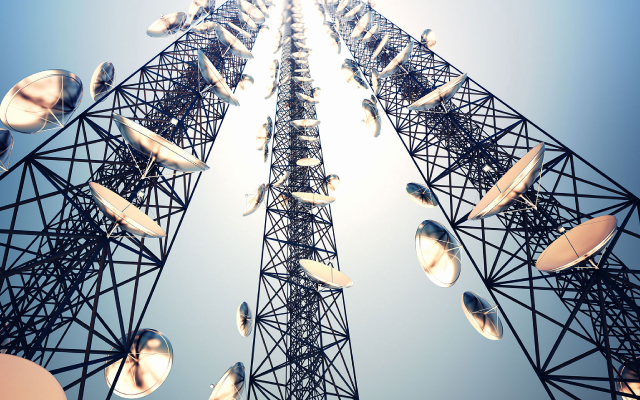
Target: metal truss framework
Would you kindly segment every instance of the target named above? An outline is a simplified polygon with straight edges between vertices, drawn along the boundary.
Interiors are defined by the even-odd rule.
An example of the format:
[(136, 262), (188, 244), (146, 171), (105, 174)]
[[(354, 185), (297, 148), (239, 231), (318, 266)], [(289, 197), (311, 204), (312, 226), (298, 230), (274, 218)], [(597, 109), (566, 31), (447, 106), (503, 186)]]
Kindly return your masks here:
[[(292, 53), (305, 50), (297, 47), (297, 40), (291, 40), (291, 2), (287, 2), (283, 18), (283, 41), (277, 105), (263, 244), (262, 264), (260, 273), (248, 399), (359, 399), (343, 290), (329, 290), (308, 279), (297, 262), (301, 259), (312, 259), (339, 268), (330, 206), (315, 208), (294, 199), (291, 192), (310, 192), (327, 195), (324, 162), (312, 167), (298, 166), (295, 162), (302, 158), (313, 157), (323, 161), (318, 127), (300, 131), (290, 125), (293, 120), (317, 118), (314, 105), (297, 99), (296, 92), (312, 95), (311, 83), (294, 80), (293, 76), (310, 77), (307, 64), (292, 57)], [(286, 172), (290, 173), (287, 182), (277, 187), (273, 185)], [(305, 141), (298, 139), (298, 135), (312, 136), (318, 141)], [(307, 72), (294, 72), (295, 69), (307, 69)]]
[[(453, 230), (464, 246), (468, 262), (476, 269), (550, 398), (578, 399), (599, 397), (615, 399), (618, 393), (616, 383), (639, 381), (624, 379), (617, 373), (621, 364), (627, 364), (637, 374), (639, 365), (633, 362), (640, 354), (639, 304), (640, 284), (636, 266), (640, 235), (638, 198), (470, 78), (450, 102), (432, 112), (408, 111), (407, 106), (437, 87), (460, 75), (460, 71), (365, 4), (362, 12), (372, 10), (371, 26), (378, 24), (378, 34), (367, 44), (351, 39), (350, 34), (358, 18), (337, 23), (338, 31), (370, 84), (372, 70), (381, 70), (411, 41), (415, 42), (411, 58), (399, 72), (381, 82), (377, 98), (426, 183), (439, 196), (440, 206)], [(535, 267), (535, 261), (544, 249), (560, 235), (559, 228), (569, 229), (589, 219), (608, 213), (618, 218), (618, 231), (606, 249), (596, 260), (598, 269), (586, 265), (556, 273), (541, 273)], [(536, 211), (517, 202), (508, 213), (477, 222), (467, 221), (467, 215), (504, 172), (529, 150), (540, 142), (545, 142), (546, 150)], [(371, 55), (384, 35), (390, 37), (384, 51), (374, 59)], [(326, 15), (336, 22), (336, 2), (324, 5)], [(526, 196), (537, 198), (535, 185)], [(351, 0), (346, 10), (352, 9), (359, 1)], [(629, 398), (639, 398), (637, 394), (624, 394)]]
[[(141, 171), (148, 160), (131, 153), (113, 122), (111, 113), (118, 113), (161, 135), (206, 162), (229, 106), (209, 92), (199, 93), (206, 86), (198, 71), (197, 50), (202, 49), (216, 66), (233, 90), (237, 86), (246, 62), (226, 51), (213, 33), (200, 33), (189, 31), (116, 87), (98, 103), (93, 105), (0, 177), (3, 194), (15, 194), (15, 199), (3, 195), (0, 214), (0, 350), (37, 362), (55, 375), (70, 397), (83, 398), (87, 392), (87, 380), (94, 375), (90, 396), (95, 399), (95, 393), (105, 393), (108, 399), (113, 395), (98, 372), (127, 356), (133, 332), (139, 329), (201, 175), (171, 172), (155, 165), (150, 172), (152, 178), (140, 181)], [(136, 204), (162, 227), (168, 235), (160, 239), (142, 239), (124, 233), (107, 238), (99, 211), (92, 198), (88, 184), (93, 180), (131, 200), (143, 189), (144, 199)], [(237, 16), (236, 1), (229, 1), (206, 17), (207, 21), (244, 26)], [(259, 32), (254, 31), (249, 38), (240, 38), (250, 50)]]

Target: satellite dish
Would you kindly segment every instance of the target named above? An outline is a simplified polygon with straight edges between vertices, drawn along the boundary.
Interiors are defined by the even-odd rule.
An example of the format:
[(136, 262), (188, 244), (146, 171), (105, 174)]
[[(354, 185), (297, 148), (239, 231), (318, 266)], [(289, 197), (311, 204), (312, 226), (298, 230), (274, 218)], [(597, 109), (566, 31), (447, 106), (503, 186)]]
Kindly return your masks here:
[(352, 287), (354, 282), (343, 273), (336, 269), (322, 263), (308, 259), (299, 259), (299, 265), (308, 278), (322, 286), (331, 289), (340, 289)]
[(497, 306), (493, 306), (486, 300), (474, 292), (467, 291), (463, 295), (461, 300), (464, 313), (471, 325), (483, 336), (491, 340), (500, 340), (503, 335), (503, 328), (499, 316)]
[(293, 76), (293, 79), (298, 82), (301, 83), (309, 83), (313, 82), (313, 79), (308, 77), (300, 76)]
[(243, 12), (239, 10), (238, 9), (238, 14), (239, 18), (249, 29), (254, 30), (258, 29), (258, 25), (252, 20), (250, 16)]
[(295, 23), (291, 24), (291, 26), (294, 30), (298, 31), (304, 29), (304, 24), (302, 23)]
[(254, 78), (251, 76), (247, 74), (243, 74), (238, 84), (238, 87), (242, 90), (246, 90), (253, 86), (254, 82)]
[(498, 181), (487, 193), (474, 208), (469, 215), (468, 220), (477, 220), (489, 217), (500, 213), (508, 209), (512, 203), (525, 194), (541, 173), (545, 149), (544, 143), (540, 143), (531, 150), (503, 175)]
[(256, 5), (263, 14), (268, 18), (269, 16), (267, 7), (263, 0), (254, 0), (255, 5)]
[(426, 29), (422, 34), (421, 39), (421, 43), (426, 47), (431, 50), (435, 50), (437, 41), (436, 36), (434, 31), (430, 29)]
[(309, 54), (308, 52), (304, 52), (300, 51), (301, 52), (295, 52), (291, 54), (294, 58), (303, 59), (307, 58)]
[(254, 194), (250, 196), (249, 200), (244, 211), (243, 216), (247, 216), (251, 214), (256, 211), (264, 200), (266, 196), (266, 185), (262, 184), (258, 188)]
[(303, 135), (298, 136), (298, 139), (304, 141), (310, 142), (314, 142), (318, 140), (320, 138), (316, 137)]
[(268, 145), (267, 143), (264, 147), (263, 152), (263, 162), (265, 162), (266, 163), (268, 159), (269, 151)]
[(420, 206), (427, 208), (432, 208), (437, 207), (439, 203), (435, 195), (427, 186), (417, 183), (408, 183), (406, 186), (406, 192), (410, 199)]
[(204, 80), (219, 98), (227, 103), (236, 106), (241, 105), (227, 84), (222, 76), (217, 70), (202, 50), (198, 49), (198, 62), (199, 70)]
[(385, 78), (391, 76), (396, 70), (407, 62), (410, 58), (413, 46), (413, 42), (414, 41), (410, 40), (405, 48), (392, 59), (389, 63), (380, 73), (379, 78)]
[(304, 73), (309, 72), (309, 69), (307, 68), (297, 68), (299, 69), (294, 69), (294, 72), (297, 73)]
[(640, 368), (637, 357), (636, 360), (625, 361), (620, 367), (618, 371), (618, 375), (624, 382), (616, 381), (616, 391), (627, 394), (634, 395), (634, 397), (621, 396), (622, 400), (631, 400), (640, 394), (640, 380), (638, 372)]
[(381, 132), (381, 119), (377, 108), (374, 103), (367, 99), (363, 99), (362, 106), (364, 116), (363, 120), (372, 133), (374, 138), (379, 136)]
[(67, 400), (64, 390), (53, 375), (44, 368), (37, 364), (24, 358), (12, 355), (0, 353), (0, 390), (3, 399), (12, 400), (33, 400), (37, 399), (58, 400)]
[(200, 172), (210, 169), (207, 165), (191, 154), (180, 147), (142, 126), (118, 114), (113, 113), (113, 119), (124, 139), (136, 150), (152, 160), (150, 163), (154, 161), (167, 168), (178, 171), (187, 172)]
[(605, 215), (586, 221), (564, 233), (550, 244), (542, 253), (536, 262), (536, 268), (541, 271), (546, 272), (557, 272), (577, 265), (593, 256), (609, 243), (617, 231), (617, 218), (611, 215)]
[(416, 111), (424, 111), (432, 109), (450, 100), (458, 91), (467, 79), (467, 74), (463, 74), (441, 86), (433, 90), (415, 102), (408, 106), (408, 109)]
[(335, 11), (335, 14), (338, 16), (342, 15), (346, 10), (347, 5), (350, 3), (350, 0), (341, 0), (338, 5)]
[(372, 54), (371, 59), (375, 59), (381, 52), (385, 47), (389, 39), (389, 35), (385, 34), (378, 44), (376, 48)]
[(319, 100), (315, 99), (312, 97), (303, 93), (295, 92), (297, 93), (295, 93), (299, 100), (304, 101), (307, 103), (312, 104), (318, 104), (319, 102)]
[(290, 171), (287, 171), (279, 177), (277, 181), (272, 184), (272, 187), (278, 187), (282, 185), (288, 178), (290, 175)]
[(344, 64), (348, 65), (349, 66), (355, 70), (353, 71), (358, 71), (358, 64), (355, 60), (347, 58), (344, 60)]
[(279, 30), (278, 32), (277, 30), (275, 38), (275, 43), (276, 45), (273, 51), (274, 55), (279, 50), (281, 45), (282, 34)]
[(167, 378), (172, 366), (173, 358), (173, 350), (170, 342), (161, 332), (151, 329), (140, 329), (133, 336), (121, 339), (122, 345), (126, 347), (130, 342), (128, 353), (125, 359), (106, 366), (104, 372), (107, 385), (111, 388), (121, 364), (125, 363), (114, 387), (114, 393), (121, 397), (130, 399), (143, 397), (157, 390)]
[(189, 7), (187, 11), (187, 18), (185, 22), (181, 28), (183, 30), (188, 30), (184, 27), (189, 27), (193, 21), (197, 19), (203, 14), (204, 10), (203, 8), (206, 4), (206, 0), (193, 0)]
[(238, 362), (230, 368), (224, 374), (214, 387), (209, 399), (210, 400), (241, 400), (244, 389), (245, 381), (245, 369), (242, 362)]
[(320, 87), (316, 87), (312, 89), (312, 96), (315, 98), (319, 97), (321, 93), (321, 89)]
[(369, 42), (377, 32), (379, 27), (377, 24), (372, 26), (362, 39), (362, 42), (365, 43)]
[(350, 38), (354, 40), (358, 40), (363, 34), (365, 30), (369, 29), (369, 26), (371, 22), (371, 16), (372, 18), (371, 12), (366, 12), (359, 20), (356, 24), (351, 33)]
[(336, 54), (340, 54), (341, 50), (341, 44), (340, 39), (337, 33), (333, 32), (331, 32), (329, 36), (330, 41), (329, 43), (330, 47), (336, 51)]
[(349, 82), (349, 83), (353, 84), (358, 88), (366, 89), (368, 88), (362, 77), (361, 77), (359, 73), (357, 74), (355, 74)]
[(147, 30), (147, 35), (153, 38), (161, 38), (178, 33), (186, 21), (188, 16), (182, 12), (175, 12), (177, 13), (172, 13), (165, 16), (163, 15), (149, 26)]
[(267, 93), (265, 97), (265, 99), (269, 99), (277, 90), (278, 86), (278, 83), (276, 79), (274, 79), (267, 87)]
[(262, 25), (260, 28), (259, 33), (265, 33), (269, 31), (269, 27), (266, 25)]
[(92, 76), (90, 84), (90, 94), (94, 101), (98, 101), (114, 88), (113, 83), (115, 79), (115, 68), (111, 62), (104, 62), (96, 68)]
[(316, 158), (301, 158), (296, 161), (297, 166), (303, 166), (307, 167), (316, 166), (322, 163), (321, 162), (320, 160)]
[(335, 30), (335, 24), (331, 22), (325, 21), (323, 24), (323, 29), (326, 34), (330, 34), (332, 32), (338, 33)]
[(206, 3), (206, 5), (204, 7), (204, 11), (207, 13), (209, 13), (215, 10), (215, 8), (216, 0), (207, 0)]
[(243, 337), (248, 337), (251, 333), (253, 326), (253, 314), (251, 308), (246, 302), (242, 302), (238, 308), (236, 320), (238, 329), (240, 333)]
[(380, 88), (379, 76), (378, 72), (374, 69), (373, 68), (371, 75), (371, 86), (373, 90), (375, 95), (378, 95)]
[[(155, 238), (165, 237), (166, 233), (158, 224), (143, 212), (123, 198), (110, 190), (99, 184), (91, 181), (89, 184), (93, 198), (103, 215), (113, 222), (122, 229), (136, 236)], [(107, 233), (110, 237), (111, 232)]]
[(328, 196), (318, 194), (314, 193), (302, 192), (292, 192), (292, 194), (296, 200), (303, 203), (308, 204), (319, 207), (323, 207), (334, 202), (335, 198)]
[(0, 173), (6, 172), (9, 168), (10, 160), (14, 142), (12, 134), (9, 130), (0, 129)]
[(425, 220), (419, 226), (416, 232), (415, 241), (416, 250), (418, 259), (424, 271), (430, 280), (438, 286), (446, 288), (451, 286), (456, 282), (459, 277), (461, 269), (461, 246), (455, 238), (443, 225), (435, 221), (429, 220)]
[(302, 41), (302, 40), (306, 40), (306, 36), (304, 34), (300, 33), (294, 33), (292, 36), (294, 39)]
[(321, 121), (320, 120), (312, 119), (301, 119), (297, 120), (291, 120), (289, 124), (297, 128), (306, 129), (313, 128), (319, 125)]
[(356, 63), (352, 60), (346, 58), (343, 64), (342, 63), (341, 69), (344, 79), (345, 77), (346, 82), (354, 85), (359, 88), (367, 88), (366, 84), (362, 78), (359, 70)]
[(279, 63), (277, 59), (275, 59), (270, 63), (269, 68), (270, 77), (273, 78), (276, 76), (279, 70)]
[(340, 179), (338, 175), (334, 174), (330, 174), (332, 175), (328, 175), (325, 179), (326, 185), (328, 190), (332, 191), (336, 191), (338, 188), (340, 183)]
[(212, 21), (202, 21), (202, 22), (192, 27), (191, 30), (192, 32), (203, 33), (207, 33), (213, 31), (215, 28), (216, 23)]
[(243, 36), (249, 38), (253, 36), (248, 32), (242, 29), (234, 24), (228, 21), (227, 26), (233, 29)]
[(365, 3), (361, 3), (357, 5), (343, 16), (342, 19), (344, 21), (349, 21), (351, 20), (363, 10), (364, 4)]
[(22, 80), (11, 88), (7, 93), (0, 104), (0, 120), (8, 128), (18, 132), (30, 134), (50, 129), (63, 127), (80, 104), (82, 99), (83, 87), (80, 78), (70, 72), (63, 70), (47, 70), (32, 75)]
[(239, 57), (247, 59), (253, 59), (253, 55), (251, 53), (242, 42), (227, 30), (221, 25), (217, 24), (215, 27), (215, 31), (219, 41), (233, 54)]
[(263, 123), (265, 124), (262, 124), (257, 135), (256, 140), (257, 146), (257, 150), (263, 150), (264, 148), (268, 143), (270, 139), (269, 129), (268, 128), (267, 123)]
[(257, 7), (245, 0), (237, 0), (237, 4), (241, 11), (247, 14), (256, 24), (261, 24), (265, 22), (265, 16)]

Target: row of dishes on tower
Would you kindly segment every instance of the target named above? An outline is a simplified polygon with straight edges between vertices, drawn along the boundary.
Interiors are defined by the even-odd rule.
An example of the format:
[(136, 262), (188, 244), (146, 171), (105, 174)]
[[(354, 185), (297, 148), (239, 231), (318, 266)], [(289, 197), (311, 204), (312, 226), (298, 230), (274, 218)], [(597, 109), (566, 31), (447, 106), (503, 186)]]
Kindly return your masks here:
[[(7, 127), (17, 132), (31, 134), (65, 126), (81, 103), (83, 91), (82, 82), (78, 76), (66, 70), (48, 70), (30, 76), (17, 83), (5, 96), (0, 106), (0, 120)], [(170, 342), (161, 332), (151, 329), (141, 329), (120, 339), (120, 345), (129, 349), (124, 360), (124, 368), (119, 372), (121, 363), (112, 363), (105, 368), (105, 380), (110, 388), (118, 375), (113, 393), (126, 398), (140, 398), (152, 393), (166, 380), (173, 362), (173, 350)], [(135, 117), (129, 118), (113, 113), (112, 118), (134, 159), (141, 176), (138, 181), (151, 178), (149, 174), (154, 165), (183, 173), (201, 172), (210, 168), (190, 152), (166, 139), (174, 128), (157, 133), (137, 123)], [(180, 12), (162, 16), (147, 29), (147, 35), (156, 38), (172, 38), (180, 32), (215, 33), (210, 39), (217, 41), (222, 49), (221, 59), (228, 54), (250, 60), (253, 55), (240, 40), (220, 24), (205, 18), (215, 9), (215, 0), (193, 0), (187, 13)], [(34, 362), (8, 354), (0, 354), (0, 373), (4, 378), (3, 393), (14, 399), (33, 398), (66, 399), (64, 391), (54, 376)], [(126, 199), (96, 182), (89, 182), (88, 186), (98, 208), (113, 225), (106, 230), (107, 237), (112, 237), (116, 227), (133, 236), (153, 238), (165, 237), (166, 233), (155, 221)], [(204, 84), (201, 95), (210, 90), (223, 101), (236, 106), (240, 105), (223, 77), (202, 50), (198, 49), (195, 61)], [(241, 399), (245, 378), (244, 366), (240, 361), (227, 370), (213, 388), (209, 400)], [(238, 17), (247, 29), (265, 31), (269, 28), (264, 24), (267, 7), (274, 7), (270, 1), (256, 0), (254, 4), (244, 0), (236, 0)], [(94, 101), (100, 102), (115, 89), (115, 69), (112, 63), (106, 61), (97, 67), (91, 79), (90, 92)], [(8, 170), (13, 141), (11, 131), (2, 129), (0, 133), (0, 173)], [(250, 309), (244, 302), (237, 311), (238, 329), (248, 335), (246, 328), (251, 319)], [(237, 84), (244, 90), (253, 83), (253, 78), (244, 74)], [(227, 26), (245, 37), (251, 37), (250, 33), (228, 21)], [(176, 128), (181, 122), (172, 117), (171, 125)], [(141, 191), (135, 196), (140, 203), (145, 195)], [(138, 165), (137, 158), (143, 158), (143, 169)]]
[[(390, 90), (394, 78), (403, 78), (412, 72), (410, 61), (414, 43), (412, 38), (395, 56), (387, 49), (390, 34), (383, 34), (379, 24), (374, 24), (375, 16), (372, 7), (361, 1), (349, 10), (350, 0), (327, 0), (327, 5), (337, 4), (334, 22), (324, 21), (325, 31), (330, 35), (332, 47), (340, 52), (339, 33), (341, 25), (345, 26), (343, 36), (372, 48), (371, 59), (377, 61), (381, 53), (392, 59), (379, 71), (373, 66), (370, 74), (371, 88), (374, 93), (371, 99), (363, 100), (364, 121), (376, 137), (380, 132), (380, 117), (376, 107), (376, 97), (388, 97), (381, 89), (387, 83)], [(560, 234), (537, 258), (535, 265), (538, 270), (545, 273), (557, 272), (574, 267), (598, 268), (595, 258), (615, 236), (617, 229), (617, 219), (610, 214), (590, 219), (567, 231), (552, 220)], [(481, 199), (469, 214), (467, 219), (474, 221), (513, 211), (514, 205), (521, 211), (533, 211), (548, 219), (543, 209), (538, 210), (537, 191), (535, 200), (530, 200), (527, 193), (535, 182), (541, 184), (545, 146), (543, 142), (532, 149), (503, 174), (495, 184)], [(438, 286), (451, 287), (460, 276), (462, 247), (454, 236), (441, 224), (427, 219), (420, 224), (416, 233), (416, 249), (419, 261), (425, 273)], [(503, 331), (497, 307), (474, 292), (464, 292), (461, 301), (466, 317), (478, 332), (490, 339), (497, 340), (502, 337)], [(424, 88), (425, 93), (417, 100), (407, 105), (407, 109), (414, 112), (438, 113), (450, 116), (455, 106), (451, 101), (467, 80), (467, 74), (462, 74), (441, 85)], [(411, 182), (407, 187), (407, 194), (421, 206), (430, 208), (439, 206), (436, 195), (426, 186)], [(341, 68), (347, 82), (359, 88), (367, 88), (356, 62), (347, 58)], [(421, 46), (432, 52), (437, 43), (435, 33), (428, 28), (421, 36)], [(324, 16), (324, 8), (321, 3), (316, 3), (319, 12)]]
[[(321, 3), (316, 2), (318, 12), (322, 14), (325, 31), (330, 37), (330, 45), (340, 53), (340, 26), (352, 21), (357, 20), (348, 36), (350, 40), (374, 48), (371, 58), (376, 59), (381, 53), (391, 59), (380, 73), (374, 67), (371, 72), (371, 88), (373, 92), (370, 99), (363, 99), (362, 106), (364, 117), (363, 121), (371, 131), (374, 137), (378, 137), (381, 131), (381, 118), (377, 106), (377, 98), (380, 94), (383, 80), (389, 78), (410, 73), (405, 65), (410, 58), (413, 47), (412, 41), (392, 58), (389, 51), (386, 47), (389, 40), (389, 35), (379, 33), (379, 24), (373, 24), (373, 8), (362, 2), (348, 10), (349, 0), (339, 1), (336, 12), (336, 19), (332, 22), (325, 19), (324, 8)], [(460, 275), (462, 247), (443, 225), (435, 221), (426, 220), (419, 225), (416, 235), (416, 249), (421, 266), (429, 278), (439, 287), (451, 287)], [(471, 324), (481, 335), (492, 340), (502, 339), (503, 331), (497, 308), (475, 292), (464, 292), (461, 301), (463, 310), (466, 317)], [(437, 198), (426, 186), (411, 182), (406, 189), (408, 195), (416, 203), (424, 207), (431, 208), (438, 206)], [(346, 58), (340, 69), (346, 82), (359, 89), (368, 89), (357, 62)], [(454, 96), (466, 79), (466, 74), (438, 92), (437, 99), (433, 92), (422, 98), (423, 102), (430, 102), (428, 109), (434, 108), (438, 105), (434, 101), (442, 104)], [(437, 46), (436, 34), (429, 28), (422, 33), (422, 45), (431, 51)], [(326, 2), (330, 4), (338, 3), (338, 0)]]
[[(269, 65), (270, 78), (274, 80), (268, 85), (265, 100), (276, 94), (278, 89), (290, 84), (289, 93), (296, 96), (291, 99), (300, 102), (305, 108), (319, 103), (320, 88), (312, 86), (313, 79), (309, 77), (308, 57), (311, 50), (306, 41), (302, 10), (300, 4), (286, 3), (281, 28), (284, 27), (285, 36), (280, 29), (276, 33), (276, 42), (274, 53), (287, 47), (288, 56), (281, 61), (288, 64), (286, 71), (278, 76), (282, 66), (275, 58)], [(330, 266), (310, 259), (301, 259), (298, 264), (308, 277), (319, 285), (319, 290), (341, 289), (350, 287), (353, 283), (345, 274)], [(291, 199), (312, 207), (323, 207), (334, 202), (335, 198), (330, 196), (313, 192), (289, 192), (285, 190), (278, 195), (277, 205), (285, 208)], [(297, 133), (293, 136), (304, 146), (315, 146), (318, 139), (317, 128), (321, 121), (307, 118), (288, 121), (290, 129)], [(256, 191), (249, 195), (243, 216), (250, 215), (260, 208), (267, 196), (269, 187), (279, 189), (287, 180), (292, 171), (288, 170), (275, 177), (273, 183), (260, 185)], [(268, 146), (273, 134), (273, 124), (271, 118), (267, 116), (267, 121), (261, 126), (256, 137), (257, 149), (263, 152), (263, 161), (267, 162), (269, 153)], [(319, 165), (323, 162), (314, 156), (296, 160), (295, 166), (292, 165), (288, 168), (311, 168)], [(337, 190), (340, 180), (336, 174), (330, 174), (324, 178), (324, 186), (328, 192)]]

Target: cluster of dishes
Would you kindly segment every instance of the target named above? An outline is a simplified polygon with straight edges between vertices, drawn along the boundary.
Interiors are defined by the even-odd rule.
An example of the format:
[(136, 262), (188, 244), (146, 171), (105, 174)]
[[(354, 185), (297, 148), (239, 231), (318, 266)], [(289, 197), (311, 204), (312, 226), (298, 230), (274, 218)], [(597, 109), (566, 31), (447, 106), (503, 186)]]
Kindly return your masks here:
[[(535, 265), (538, 270), (544, 273), (553, 273), (581, 265), (597, 269), (595, 258), (614, 236), (617, 230), (617, 219), (611, 215), (604, 215), (584, 222), (568, 230), (558, 226), (559, 237), (543, 250), (537, 259)], [(532, 201), (529, 192), (533, 184), (541, 180), (545, 148), (544, 143), (540, 143), (529, 151), (505, 172), (468, 215), (468, 220), (475, 221), (509, 212), (513, 206), (519, 207), (518, 203), (525, 204), (528, 208), (517, 210), (522, 212), (529, 211), (538, 212), (537, 199)], [(421, 222), (416, 233), (416, 249), (419, 261), (424, 271), (432, 282), (441, 287), (450, 287), (457, 281), (461, 270), (461, 246), (457, 240), (442, 224), (429, 220)], [(473, 292), (465, 292), (462, 298), (463, 309), (468, 319), (477, 331), (489, 339), (497, 340), (501, 338), (503, 330), (499, 317), (497, 307)], [(412, 200), (423, 207), (433, 208), (439, 205), (435, 194), (426, 186), (411, 182), (407, 187), (407, 193)]]

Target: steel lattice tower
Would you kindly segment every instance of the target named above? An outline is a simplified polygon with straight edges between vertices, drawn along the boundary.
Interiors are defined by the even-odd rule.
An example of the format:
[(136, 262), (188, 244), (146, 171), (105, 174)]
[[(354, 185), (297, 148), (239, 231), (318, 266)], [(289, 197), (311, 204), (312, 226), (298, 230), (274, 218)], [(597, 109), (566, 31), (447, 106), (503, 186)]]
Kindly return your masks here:
[[(0, 177), (3, 192), (15, 194), (15, 199), (0, 205), (0, 248), (0, 350), (38, 363), (54, 374), (70, 397), (83, 398), (89, 378), (95, 375), (92, 385), (103, 385), (105, 394), (108, 390), (101, 373), (105, 367), (126, 357), (130, 343), (123, 344), (118, 340), (139, 329), (201, 175), (170, 172), (155, 164), (150, 175), (165, 175), (140, 182), (140, 171), (112, 119), (112, 112), (124, 115), (190, 152), (201, 160), (207, 160), (229, 106), (211, 92), (199, 93), (206, 85), (199, 74), (197, 49), (203, 50), (233, 90), (240, 80), (246, 61), (226, 52), (214, 34), (189, 31), (112, 90), (110, 94), (78, 116)], [(145, 196), (139, 208), (157, 222), (168, 235), (160, 239), (142, 239), (128, 235), (108, 238), (102, 227), (101, 218), (87, 185), (93, 180), (131, 200), (143, 188)], [(236, 1), (229, 1), (206, 17), (207, 21), (244, 26), (237, 16)], [(251, 50), (258, 33), (257, 29), (248, 37), (239, 38)], [(145, 165), (146, 161), (135, 155), (137, 162)]]
[[(315, 106), (299, 99), (296, 92), (312, 95), (311, 83), (294, 80), (293, 75), (311, 78), (307, 64), (297, 62), (292, 53), (305, 51), (292, 36), (291, 2), (287, 0), (283, 16), (282, 43), (278, 96), (268, 192), (263, 248), (253, 343), (248, 399), (325, 399), (330, 398), (359, 399), (343, 290), (323, 288), (308, 278), (299, 266), (299, 259), (312, 259), (339, 268), (330, 206), (316, 208), (293, 199), (291, 192), (310, 192), (327, 195), (324, 163), (310, 167), (296, 165), (298, 159), (313, 157), (323, 161), (319, 131), (317, 127), (302, 132), (291, 125), (291, 120), (316, 119)], [(277, 187), (273, 185), (286, 172), (291, 173), (283, 185)], [(298, 140), (298, 135), (312, 136), (316, 141)], [(307, 72), (293, 72), (297, 69), (307, 69)]]
[[(412, 112), (406, 107), (439, 86), (463, 74), (452, 65), (365, 4), (361, 13), (372, 10), (371, 26), (378, 24), (378, 33), (367, 43), (351, 39), (350, 35), (359, 16), (350, 21), (339, 21), (337, 30), (369, 83), (373, 69), (380, 71), (412, 40), (414, 45), (410, 59), (399, 72), (381, 82), (377, 99), (426, 183), (439, 197), (440, 207), (453, 230), (465, 249), (466, 274), (473, 264), (550, 398), (617, 398), (617, 384), (624, 381), (618, 372), (621, 365), (627, 364), (636, 377), (624, 382), (637, 382), (639, 364), (633, 362), (640, 356), (639, 317), (640, 282), (636, 265), (640, 235), (638, 198), (473, 80), (468, 79), (453, 99), (439, 112)], [(512, 206), (512, 212), (475, 222), (466, 219), (476, 203), (519, 158), (541, 141), (546, 145), (537, 210), (514, 211), (521, 206)], [(607, 214), (617, 216), (619, 229), (604, 252), (597, 258), (598, 270), (587, 264), (556, 273), (541, 273), (535, 267), (535, 261), (549, 244), (561, 235), (559, 228), (569, 229), (592, 218)], [(338, 2), (324, 5), (328, 20), (337, 21), (336, 10)], [(386, 50), (373, 59), (372, 54), (385, 34), (389, 36)], [(347, 11), (362, 3), (350, 0)], [(527, 195), (536, 199), (535, 185)], [(640, 398), (640, 393), (626, 394), (627, 398)]]

